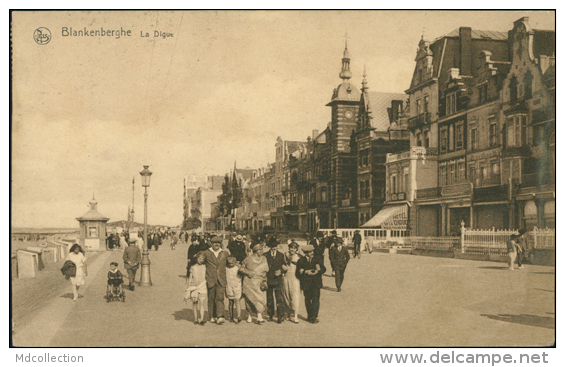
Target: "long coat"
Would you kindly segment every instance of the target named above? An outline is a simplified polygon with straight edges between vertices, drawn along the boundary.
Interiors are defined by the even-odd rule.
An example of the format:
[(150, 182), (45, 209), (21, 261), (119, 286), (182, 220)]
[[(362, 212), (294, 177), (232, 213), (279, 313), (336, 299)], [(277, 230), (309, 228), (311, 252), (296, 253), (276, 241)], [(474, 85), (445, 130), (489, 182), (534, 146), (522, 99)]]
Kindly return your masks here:
[[(313, 257), (311, 261), (306, 257), (302, 257), (297, 262), (295, 275), (300, 281), (302, 291), (306, 288), (317, 288), (319, 289), (323, 287), (322, 274), (325, 273), (326, 269), (322, 262), (321, 258), (317, 257)], [(305, 274), (300, 270), (314, 270), (318, 268), (319, 272), (315, 275), (309, 275)]]
[[(281, 252), (277, 251), (275, 257), (273, 257), (270, 250), (262, 255), (266, 257), (269, 266), (269, 270), (267, 274), (267, 284), (272, 285), (283, 284), (283, 274), (282, 266), (285, 265), (285, 260), (284, 256)], [(280, 269), (281, 273), (279, 276), (275, 276), (275, 271)]]
[(212, 288), (218, 284), (222, 287), (226, 287), (227, 283), (226, 273), (226, 269), (228, 254), (228, 252), (221, 250), (217, 258), (211, 249), (207, 249), (207, 250), (203, 252), (205, 259), (204, 263), (206, 264), (206, 280), (208, 288)]

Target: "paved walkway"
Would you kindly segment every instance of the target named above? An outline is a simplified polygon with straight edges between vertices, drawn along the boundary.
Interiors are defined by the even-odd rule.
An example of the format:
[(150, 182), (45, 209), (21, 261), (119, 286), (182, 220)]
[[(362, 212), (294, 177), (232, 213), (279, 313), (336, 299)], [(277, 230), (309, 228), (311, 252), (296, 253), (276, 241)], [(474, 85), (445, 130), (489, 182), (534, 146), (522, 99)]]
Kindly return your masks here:
[[(313, 325), (303, 321), (299, 323), (231, 324), (198, 326), (193, 324), (192, 310), (183, 302), (187, 245), (182, 244), (174, 252), (166, 245), (157, 252), (150, 252), (152, 287), (136, 287), (135, 292), (127, 292), (126, 302), (105, 303), (106, 276), (110, 261), (118, 261), (123, 273), (122, 252), (109, 252), (97, 257), (89, 267), (89, 277), (82, 297), (76, 302), (61, 296), (49, 305), (29, 323), (34, 329), (20, 330), (14, 335), (14, 344), (22, 346), (244, 346), (541, 346), (553, 344), (555, 336), (555, 267), (529, 266), (524, 270), (509, 271), (500, 263), (378, 253), (364, 254), (361, 259), (352, 259), (347, 270), (342, 292), (336, 293), (334, 279), (324, 275), (319, 324)], [(301, 315), (306, 316), (302, 306)]]

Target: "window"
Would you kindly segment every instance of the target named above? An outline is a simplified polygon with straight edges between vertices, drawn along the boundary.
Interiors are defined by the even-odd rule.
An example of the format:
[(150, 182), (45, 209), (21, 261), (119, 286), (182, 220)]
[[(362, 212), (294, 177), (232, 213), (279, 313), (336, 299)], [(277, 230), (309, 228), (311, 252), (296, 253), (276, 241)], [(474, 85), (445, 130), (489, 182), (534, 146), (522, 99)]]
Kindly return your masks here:
[[(426, 116), (424, 116), (425, 120), (427, 118), (428, 109), (429, 105), (429, 98), (428, 96), (424, 96), (424, 107), (423, 105), (424, 110), (425, 111), (423, 111)], [(424, 121), (426, 122), (430, 122), (426, 120)]]
[(444, 153), (447, 151), (447, 127), (442, 127), (440, 131), (440, 150), (443, 154)]
[(417, 142), (417, 146), (422, 146), (421, 134), (419, 133), (416, 134)]
[(429, 147), (429, 131), (425, 131), (427, 132), (424, 132), (424, 145), (425, 147)]
[(464, 126), (462, 121), (456, 124), (455, 137), (456, 149), (458, 150), (463, 149), (463, 130)]
[(455, 163), (454, 162), (450, 162), (449, 165), (449, 173), (447, 183), (448, 185), (457, 183), (457, 178), (456, 174)]
[(471, 150), (476, 150), (478, 141), (477, 129), (478, 128), (474, 127), (472, 128), (471, 129)]
[(456, 164), (458, 164), (458, 171), (459, 169), (458, 177), (458, 181), (460, 182), (464, 182), (465, 180), (465, 163), (464, 161), (460, 161)]
[(392, 176), (391, 177), (391, 191), (392, 193), (396, 193), (397, 192), (396, 187), (396, 176), (394, 175)]
[(369, 198), (371, 197), (370, 186), (370, 180), (368, 180), (367, 182), (366, 180), (365, 187), (365, 198)]
[(454, 149), (454, 127), (452, 123), (450, 126), (449, 124), (449, 131), (448, 129), (449, 134), (448, 141), (449, 147), (449, 151), (453, 151)]
[(489, 145), (490, 147), (494, 147), (498, 145), (497, 126), (496, 121), (491, 121), (489, 127)]
[(418, 117), (421, 113), (421, 101), (422, 100), (418, 99), (416, 101), (416, 114)]
[(518, 115), (507, 118), (506, 123), (507, 126), (506, 143), (507, 146), (520, 146), (525, 143), (526, 131), (525, 125), (526, 121), (526, 115)]
[(88, 227), (88, 238), (96, 238), (98, 237), (97, 232), (97, 227)]
[(439, 165), (439, 182), (440, 186), (445, 186), (447, 181), (446, 168), (445, 162)]
[(410, 184), (409, 179), (409, 167), (405, 167), (403, 168), (404, 174), (404, 182), (405, 186), (404, 188), (404, 192), (408, 193), (409, 191)]
[(422, 69), (418, 69), (418, 83), (421, 83), (423, 79), (422, 78)]
[(476, 173), (475, 170), (475, 166), (474, 162), (468, 164), (468, 177), (470, 182), (474, 182), (475, 177)]

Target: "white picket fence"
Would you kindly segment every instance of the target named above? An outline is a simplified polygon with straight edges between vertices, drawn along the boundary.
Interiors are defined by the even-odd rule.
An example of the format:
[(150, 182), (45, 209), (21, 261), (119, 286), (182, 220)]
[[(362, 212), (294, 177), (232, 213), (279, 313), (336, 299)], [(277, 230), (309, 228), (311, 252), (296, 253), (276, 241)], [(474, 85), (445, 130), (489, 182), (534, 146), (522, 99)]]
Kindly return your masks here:
[(545, 228), (547, 229), (539, 229), (535, 226), (534, 229), (527, 233), (528, 244), (536, 249), (555, 249), (555, 229)]
[[(471, 229), (465, 228), (465, 223), (462, 221), (461, 232), (461, 253), (479, 254), (500, 255), (507, 255), (507, 242), (512, 234), (518, 234), (518, 230), (498, 230), (494, 228), (490, 229)], [(527, 245), (530, 249), (555, 249), (555, 230), (547, 228), (539, 230), (536, 226), (532, 231), (528, 231), (526, 235)]]

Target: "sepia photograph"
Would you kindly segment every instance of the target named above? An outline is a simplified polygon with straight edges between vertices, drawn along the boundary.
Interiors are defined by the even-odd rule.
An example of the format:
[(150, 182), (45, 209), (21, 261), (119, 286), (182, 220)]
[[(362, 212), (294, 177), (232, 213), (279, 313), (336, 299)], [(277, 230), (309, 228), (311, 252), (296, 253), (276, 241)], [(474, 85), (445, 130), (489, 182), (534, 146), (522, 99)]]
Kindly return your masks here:
[[(14, 348), (16, 362), (83, 362), (78, 349), (35, 349), (98, 347), (429, 347), (412, 363), (545, 363), (556, 342), (556, 10), (393, 10), (15, 11), (10, 11), (10, 347)], [(481, 358), (462, 347), (522, 347)], [(374, 363), (399, 364), (398, 355), (374, 353)], [(442, 355), (441, 348), (456, 350)]]

